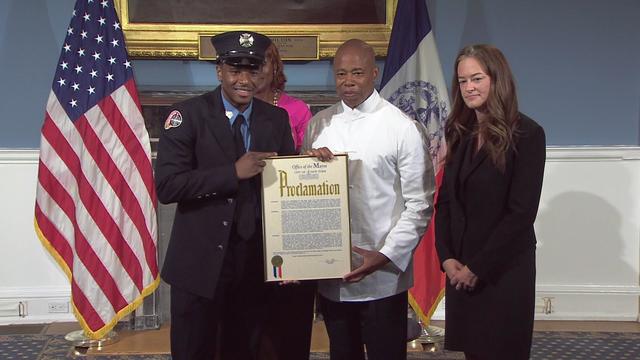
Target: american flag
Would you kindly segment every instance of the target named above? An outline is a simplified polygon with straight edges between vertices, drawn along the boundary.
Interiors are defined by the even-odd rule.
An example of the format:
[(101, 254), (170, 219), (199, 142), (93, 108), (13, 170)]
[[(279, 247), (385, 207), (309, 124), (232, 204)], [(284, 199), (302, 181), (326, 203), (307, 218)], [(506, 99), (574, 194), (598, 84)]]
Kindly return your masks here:
[(71, 298), (74, 314), (87, 334), (93, 338), (100, 338), (110, 331), (118, 321), (140, 305), (144, 297), (152, 293), (159, 283), (156, 249), (157, 238), (156, 201), (151, 163), (149, 139), (142, 116), (131, 64), (127, 56), (123, 33), (112, 0), (77, 0), (56, 70), (41, 132), (41, 143), (35, 211), (35, 227), (40, 239), (68, 276), (71, 284)]

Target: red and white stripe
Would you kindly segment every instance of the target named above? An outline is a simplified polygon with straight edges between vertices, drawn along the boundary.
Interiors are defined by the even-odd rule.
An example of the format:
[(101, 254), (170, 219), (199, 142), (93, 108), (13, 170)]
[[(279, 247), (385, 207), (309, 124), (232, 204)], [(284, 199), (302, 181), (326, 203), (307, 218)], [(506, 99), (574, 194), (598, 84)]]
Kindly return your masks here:
[(42, 240), (69, 276), (72, 284), (72, 300), (76, 314), (92, 335), (98, 337), (110, 330), (117, 321), (135, 308), (159, 283), (156, 253), (157, 225), (156, 214), (156, 197), (153, 181), (150, 147), (133, 80), (129, 81), (104, 99), (74, 122), (70, 120), (53, 92), (49, 96), (42, 135), (36, 203), (36, 225)]

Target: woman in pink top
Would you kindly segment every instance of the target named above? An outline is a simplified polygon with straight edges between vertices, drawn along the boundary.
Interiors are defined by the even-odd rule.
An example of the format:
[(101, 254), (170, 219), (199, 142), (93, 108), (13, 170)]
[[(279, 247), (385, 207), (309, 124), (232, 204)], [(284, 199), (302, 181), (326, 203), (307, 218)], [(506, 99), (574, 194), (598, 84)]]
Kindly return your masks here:
[(307, 124), (312, 116), (311, 112), (307, 104), (301, 100), (294, 97), (289, 96), (284, 90), (286, 79), (283, 69), (283, 63), (276, 46), (272, 43), (267, 49), (265, 53), (265, 63), (262, 68), (263, 76), (254, 95), (261, 100), (283, 108), (288, 112), (294, 141), (296, 149), (299, 150), (302, 144)]

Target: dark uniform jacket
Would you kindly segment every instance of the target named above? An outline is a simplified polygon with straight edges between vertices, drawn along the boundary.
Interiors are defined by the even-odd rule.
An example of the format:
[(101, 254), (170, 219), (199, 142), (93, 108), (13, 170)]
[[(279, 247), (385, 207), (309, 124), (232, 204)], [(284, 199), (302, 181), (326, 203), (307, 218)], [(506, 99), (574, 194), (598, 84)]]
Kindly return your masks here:
[[(221, 88), (174, 105), (174, 110), (179, 111), (182, 117), (181, 123), (164, 131), (159, 141), (155, 175), (158, 197), (161, 203), (178, 202), (171, 237), (161, 275), (167, 283), (204, 297), (213, 298), (225, 253), (228, 246), (236, 204), (235, 200), (239, 182), (235, 170), (236, 153), (232, 132), (222, 101)], [(254, 98), (250, 121), (251, 151), (276, 152), (280, 155), (294, 154), (295, 150), (288, 118), (286, 111)], [(255, 181), (257, 187), (261, 182)]]
[(436, 246), (441, 263), (450, 258), (457, 259), (479, 277), (479, 283), (473, 291), (456, 290), (447, 280), (446, 295), (446, 331), (445, 348), (468, 351), (484, 358), (499, 359), (528, 359), (533, 323), (535, 287), (535, 253), (536, 241), (534, 227), (541, 191), (546, 152), (545, 145), (545, 135), (543, 129), (531, 119), (521, 114), (514, 147), (506, 152), (506, 165), (503, 173), (495, 167), (487, 153), (482, 149), (473, 156), (475, 144), (470, 135), (463, 138), (445, 167), (443, 182), (440, 189), (435, 218)]

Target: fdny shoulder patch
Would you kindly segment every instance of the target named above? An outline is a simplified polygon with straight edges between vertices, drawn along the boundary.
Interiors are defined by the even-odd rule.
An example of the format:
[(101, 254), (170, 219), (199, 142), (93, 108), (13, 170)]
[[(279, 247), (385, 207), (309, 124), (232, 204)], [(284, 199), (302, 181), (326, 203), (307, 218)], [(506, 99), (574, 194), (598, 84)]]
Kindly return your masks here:
[(164, 126), (165, 130), (169, 130), (168, 129), (177, 127), (181, 125), (183, 119), (181, 113), (177, 110), (173, 110), (169, 115), (166, 120)]

